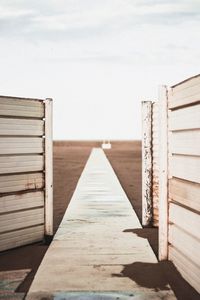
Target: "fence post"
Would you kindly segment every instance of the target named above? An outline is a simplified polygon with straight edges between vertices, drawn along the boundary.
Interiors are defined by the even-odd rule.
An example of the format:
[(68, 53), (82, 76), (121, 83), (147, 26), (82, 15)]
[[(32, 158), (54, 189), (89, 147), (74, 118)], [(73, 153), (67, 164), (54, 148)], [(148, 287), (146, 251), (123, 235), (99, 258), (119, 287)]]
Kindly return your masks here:
[(152, 222), (153, 213), (152, 200), (152, 102), (150, 101), (143, 101), (142, 104), (142, 225), (145, 226), (149, 226)]
[(159, 260), (168, 260), (168, 92), (166, 86), (161, 86), (159, 89), (159, 157), (159, 214)]
[(48, 98), (44, 100), (45, 108), (45, 234), (47, 237), (53, 235), (53, 158), (52, 139), (53, 134), (52, 125), (52, 99)]

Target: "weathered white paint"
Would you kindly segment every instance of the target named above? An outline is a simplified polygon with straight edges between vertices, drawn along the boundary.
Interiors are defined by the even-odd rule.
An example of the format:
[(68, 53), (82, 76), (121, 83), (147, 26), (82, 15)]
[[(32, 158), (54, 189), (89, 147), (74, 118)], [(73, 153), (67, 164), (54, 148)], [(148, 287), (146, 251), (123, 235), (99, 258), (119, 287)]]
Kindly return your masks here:
[(159, 119), (160, 117), (159, 130), (159, 170), (159, 260), (166, 260), (168, 257), (168, 120), (168, 104), (167, 87), (162, 85), (159, 92)]
[[(134, 233), (133, 235), (134, 230), (138, 231), (142, 230), (141, 226), (137, 217), (111, 166), (103, 153), (102, 149), (94, 149), (79, 180), (78, 184), (58, 230), (38, 270), (26, 299), (32, 299), (50, 298), (56, 295), (62, 297), (65, 293), (75, 291), (81, 291), (85, 298), (88, 292), (96, 291), (100, 292), (110, 291), (118, 293), (128, 291), (142, 299), (159, 299), (163, 298), (168, 299), (176, 299), (167, 282), (166, 285), (170, 290), (161, 290), (142, 286), (135, 280), (126, 275), (126, 268), (142, 268), (157, 267), (157, 260), (147, 240)], [(164, 276), (161, 272), (159, 276)]]
[(152, 102), (150, 101), (146, 101), (142, 102), (142, 225), (145, 226), (149, 226), (152, 222), (153, 213), (152, 196)]
[(53, 131), (52, 126), (53, 114), (52, 103), (52, 99), (46, 99), (44, 103), (45, 103), (45, 234), (50, 236), (53, 235), (53, 152), (52, 145)]

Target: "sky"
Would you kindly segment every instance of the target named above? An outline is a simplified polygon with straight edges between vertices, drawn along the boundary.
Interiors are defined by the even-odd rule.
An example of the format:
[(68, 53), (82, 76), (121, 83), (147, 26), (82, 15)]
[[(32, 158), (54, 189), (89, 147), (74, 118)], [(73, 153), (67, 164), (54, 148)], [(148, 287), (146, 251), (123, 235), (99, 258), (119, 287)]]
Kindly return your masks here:
[(53, 98), (54, 114), (54, 139), (82, 140), (105, 139), (141, 139), (141, 101), (148, 100), (156, 101), (158, 97), (158, 86), (163, 84), (170, 86), (189, 77), (200, 73), (200, 0), (68, 0), (0, 0), (0, 95), (6, 95), (39, 98)]

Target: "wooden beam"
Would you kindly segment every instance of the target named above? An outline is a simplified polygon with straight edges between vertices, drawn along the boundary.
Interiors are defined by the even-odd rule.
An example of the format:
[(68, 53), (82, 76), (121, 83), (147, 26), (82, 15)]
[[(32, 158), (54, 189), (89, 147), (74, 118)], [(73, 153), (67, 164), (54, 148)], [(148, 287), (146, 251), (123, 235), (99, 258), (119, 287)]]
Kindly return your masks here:
[(159, 171), (159, 260), (167, 260), (168, 256), (168, 92), (166, 86), (161, 86), (159, 90), (159, 117), (160, 121), (159, 128), (160, 128), (159, 133), (159, 154), (160, 158), (159, 163), (160, 166)]
[(45, 105), (45, 235), (48, 236), (52, 236), (53, 234), (53, 160), (52, 139), (53, 132), (52, 127), (52, 99), (47, 99), (44, 101)]
[(142, 104), (142, 225), (145, 226), (149, 226), (152, 222), (153, 213), (152, 204), (152, 139), (152, 102), (150, 101), (143, 101)]

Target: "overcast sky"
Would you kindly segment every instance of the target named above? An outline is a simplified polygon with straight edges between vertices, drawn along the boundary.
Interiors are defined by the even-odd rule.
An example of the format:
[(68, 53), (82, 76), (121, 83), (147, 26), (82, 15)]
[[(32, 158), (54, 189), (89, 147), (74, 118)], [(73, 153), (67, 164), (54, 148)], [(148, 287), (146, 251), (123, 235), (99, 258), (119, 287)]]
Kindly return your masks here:
[(141, 100), (156, 100), (158, 85), (163, 84), (171, 85), (199, 73), (200, 59), (200, 0), (154, 0), (23, 0), (0, 0), (0, 94), (7, 95), (44, 98), (49, 97), (54, 98), (54, 139), (139, 139), (141, 132)]

